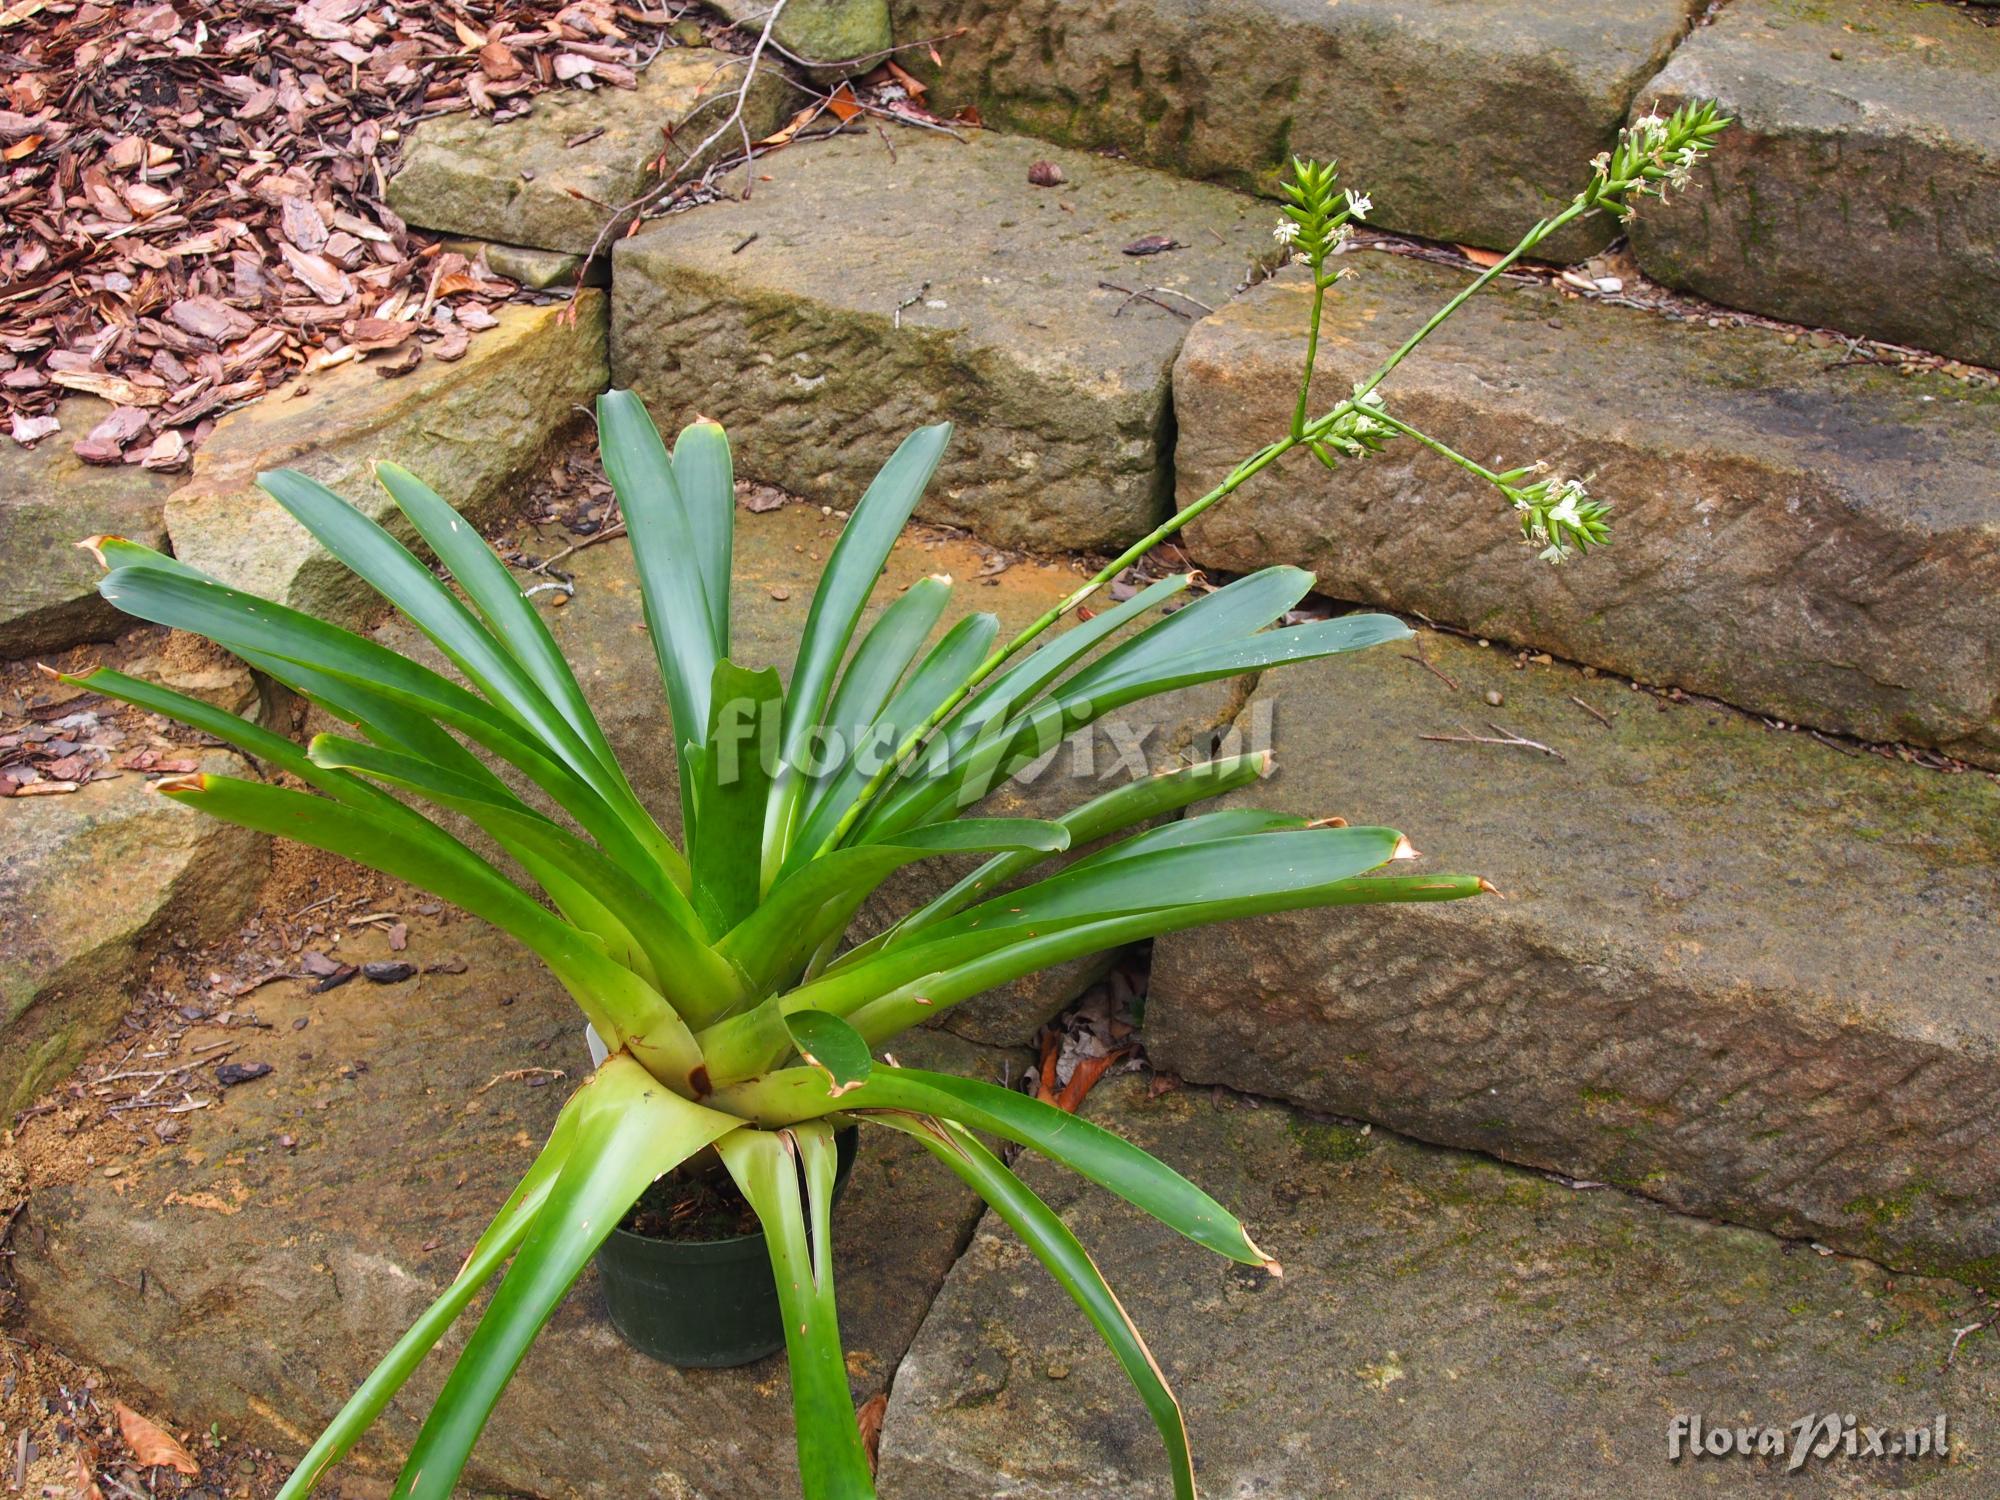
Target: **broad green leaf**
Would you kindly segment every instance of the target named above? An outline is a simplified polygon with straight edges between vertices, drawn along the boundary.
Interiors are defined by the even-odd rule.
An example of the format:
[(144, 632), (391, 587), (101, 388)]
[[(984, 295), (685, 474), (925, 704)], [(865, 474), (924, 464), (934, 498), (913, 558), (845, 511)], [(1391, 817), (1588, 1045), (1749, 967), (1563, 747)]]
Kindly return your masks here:
[(1176, 1500), (1196, 1500), (1192, 1463), (1182, 1412), (1163, 1374), (1138, 1331), (1086, 1251), (1057, 1216), (969, 1132), (948, 1122), (887, 1116), (863, 1117), (914, 1137), (972, 1188), (997, 1212), (1084, 1312), (1126, 1372), (1155, 1422), (1166, 1448)]
[(676, 439), (670, 466), (683, 500), (709, 610), (715, 655), (726, 658), (731, 648), (729, 611), (732, 577), (734, 515), (736, 503), (732, 454), (723, 428), (712, 421), (699, 420), (684, 428)]
[(1139, 832), (1129, 838), (1084, 856), (1065, 867), (1065, 874), (1098, 869), (1145, 854), (1263, 833), (1309, 829), (1312, 821), (1300, 815), (1250, 807), (1212, 811)]
[(1149, 612), (1163, 606), (1191, 586), (1192, 574), (1174, 574), (1159, 580), (1127, 599), (1073, 626), (997, 672), (949, 724), (950, 738), (963, 746), (987, 724), (1005, 719), (1018, 707), (1032, 701), (1097, 647)]
[[(1369, 875), (1306, 890), (1265, 892), (1261, 895), (1188, 906), (1170, 906), (1103, 919), (1060, 924), (1052, 931), (1014, 934), (1011, 941), (981, 950), (965, 939), (955, 940), (977, 950), (962, 958), (948, 958), (952, 944), (938, 945), (942, 952), (920, 953), (911, 968), (937, 964), (845, 1014), (850, 1023), (876, 1045), (978, 993), (1057, 963), (1192, 926), (1279, 911), (1354, 905), (1445, 901), (1470, 897), (1490, 888), (1477, 877), (1451, 875), (1396, 877)], [(890, 958), (915, 952), (926, 945), (914, 944), (883, 956)]]
[[(825, 785), (842, 771), (871, 729), (949, 601), (952, 580), (939, 574), (916, 581), (886, 608), (866, 634), (845, 669), (820, 727), (840, 736), (841, 755), (824, 755), (806, 800), (808, 813), (820, 801)], [(894, 753), (893, 743), (883, 753)]]
[(841, 1019), (823, 1012), (803, 1011), (786, 1018), (793, 1043), (807, 1066), (824, 1074), (830, 1086), (830, 1097), (836, 1097), (857, 1087), (869, 1077), (873, 1067), (873, 1060), (866, 1042)]
[[(819, 1008), (845, 1015), (874, 1041), (892, 1014), (906, 1014), (905, 1025), (967, 995), (1064, 957), (1077, 956), (1133, 939), (1229, 918), (1367, 898), (1349, 894), (1342, 883), (1408, 851), (1399, 834), (1387, 829), (1318, 828), (1246, 835), (1069, 870), (965, 910), (926, 929), (913, 940), (828, 973), (787, 995), (785, 1009)], [(1096, 935), (1111, 936), (1096, 947), (1073, 945)]]
[(684, 1016), (701, 1025), (746, 998), (744, 978), (709, 946), (692, 908), (676, 887), (657, 876), (647, 885), (556, 823), (523, 804), (504, 787), (495, 789), (456, 777), (418, 758), (323, 734), (314, 738), (309, 753), (315, 765), (354, 771), (413, 792), (473, 819), (530, 870), (566, 911), (572, 887), (579, 888), (617, 924), (607, 932), (570, 911), (571, 920), (608, 940), (635, 943), (647, 962), (642, 972)]
[(1314, 574), (1294, 567), (1278, 566), (1257, 571), (1192, 601), (1185, 608), (1157, 620), (1096, 658), (1065, 685), (1080, 684), (1097, 675), (1156, 669), (1192, 646), (1208, 646), (1247, 637), (1274, 625), (1314, 587)]
[(572, 1148), (578, 1103), (574, 1096), (564, 1107), (542, 1152), (481, 1236), (456, 1277), (382, 1359), (307, 1452), (278, 1493), (276, 1500), (304, 1500), (328, 1470), (356, 1444), (467, 1306), (527, 1236)]
[(892, 837), (903, 829), (947, 815), (950, 808), (972, 806), (1021, 766), (1060, 744), (1068, 734), (1127, 704), (1205, 682), (1296, 662), (1317, 659), (1409, 637), (1409, 629), (1390, 615), (1356, 615), (1257, 633), (1207, 646), (1194, 644), (1161, 660), (1149, 654), (1126, 657), (1120, 668), (1102, 673), (1094, 663), (1012, 719), (988, 727), (969, 744), (955, 751), (949, 768), (925, 767), (925, 779), (910, 781), (864, 820), (856, 843)]
[(501, 646), (466, 606), (398, 540), (326, 486), (292, 469), (259, 474), (259, 484), (334, 556), (408, 618), (499, 711), (558, 756), (578, 775), (604, 793), (616, 780), (565, 717), (561, 715), (520, 663)]
[(780, 881), (749, 916), (718, 943), (718, 950), (750, 977), (753, 988), (761, 990), (790, 978), (830, 934), (843, 931), (854, 912), (894, 870), (923, 859), (954, 853), (1008, 850), (1057, 851), (1067, 846), (1068, 834), (1059, 824), (1042, 820), (964, 818), (912, 830), (893, 842), (839, 849), (817, 858)]
[[(1079, 848), (1114, 833), (1251, 783), (1270, 766), (1268, 752), (1253, 752), (1175, 768), (1120, 786), (1072, 809), (1057, 819), (1069, 835), (1069, 847)], [(998, 855), (875, 938), (844, 955), (842, 963), (856, 955), (906, 941), (911, 935), (983, 898), (988, 897), (1049, 856), (1040, 851), (1024, 850)]]
[(822, 1070), (809, 1067), (786, 1068), (718, 1092), (712, 1104), (772, 1129), (828, 1114), (886, 1110), (945, 1117), (1041, 1152), (1156, 1218), (1188, 1239), (1232, 1260), (1278, 1272), (1277, 1264), (1254, 1244), (1240, 1222), (1194, 1183), (1113, 1132), (1020, 1092), (954, 1075), (878, 1065), (860, 1082), (837, 1094)]
[[(777, 1134), (744, 1128), (717, 1141), (718, 1153), (762, 1222), (784, 1320), (804, 1500), (876, 1500), (873, 1476), (860, 1436), (841, 1345), (834, 1294), (830, 1215), (834, 1169), (832, 1131), (822, 1122)], [(801, 1168), (807, 1180), (803, 1203), (800, 1188)]]
[(622, 781), (622, 771), (572, 672), (542, 618), (499, 556), (457, 511), (413, 474), (397, 465), (385, 462), (376, 464), (376, 476), (416, 531), (451, 573), (498, 640), (587, 745), (604, 768)]
[(599, 1245), (651, 1182), (698, 1151), (742, 1128), (740, 1121), (677, 1096), (629, 1058), (613, 1056), (582, 1089), (573, 1146), (514, 1261), (463, 1350), (414, 1443), (394, 1492), (396, 1500), (448, 1500), (487, 1418), (526, 1351)]
[(249, 659), (254, 652), (295, 662), (446, 723), (527, 774), (593, 836), (611, 857), (625, 862), (659, 862), (597, 791), (506, 717), (460, 686), (370, 640), (288, 608), (194, 577), (147, 566), (116, 569), (99, 584), (102, 595), (128, 614), (202, 635)]
[(696, 802), (688, 814), (686, 839), (692, 872), (695, 907), (711, 939), (730, 931), (756, 908), (759, 894), (763, 829), (778, 746), (784, 692), (776, 670), (749, 671), (724, 659), (716, 663), (710, 694), (711, 716), (705, 744), (694, 771)]
[(228, 821), (334, 853), (420, 886), (511, 933), (546, 961), (608, 1043), (632, 1041), (648, 1050), (648, 1065), (685, 1075), (701, 1063), (690, 1032), (659, 993), (605, 955), (596, 940), (549, 913), (483, 859), (428, 821), (392, 818), (380, 812), (293, 790), (220, 776), (201, 775), (161, 784), (165, 794)]
[[(605, 471), (619, 499), (640, 583), (646, 622), (663, 678), (677, 739), (699, 743), (709, 721), (708, 694), (719, 649), (693, 529), (661, 435), (636, 393), (611, 389), (597, 398), (600, 453)], [(683, 766), (682, 787), (684, 805), (689, 796), (689, 783)]]
[(178, 721), (233, 746), (253, 758), (291, 774), (339, 801), (388, 811), (409, 812), (397, 800), (360, 778), (318, 764), (296, 743), (202, 700), (102, 667), (75, 676), (64, 676), (63, 680)]
[(885, 705), (854, 756), (826, 782), (816, 807), (803, 822), (785, 869), (792, 870), (823, 851), (837, 823), (871, 777), (911, 732), (920, 727), (946, 698), (961, 685), (990, 650), (999, 630), (997, 616), (979, 612), (956, 622)]
[(820, 724), (838, 671), (862, 611), (894, 543), (942, 459), (952, 428), (945, 423), (919, 429), (906, 438), (868, 487), (836, 543), (811, 605), (788, 689), (781, 766), (767, 821), (763, 858), (764, 886), (769, 888), (790, 850), (807, 782), (802, 769), (810, 736)]

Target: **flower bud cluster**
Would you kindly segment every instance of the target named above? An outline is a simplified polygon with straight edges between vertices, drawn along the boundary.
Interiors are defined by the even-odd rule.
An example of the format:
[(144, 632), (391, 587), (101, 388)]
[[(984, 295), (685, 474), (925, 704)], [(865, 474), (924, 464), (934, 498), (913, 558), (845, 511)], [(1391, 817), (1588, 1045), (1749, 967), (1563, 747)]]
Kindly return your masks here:
[(1650, 196), (1664, 199), (1667, 190), (1687, 187), (1693, 168), (1732, 121), (1722, 116), (1713, 101), (1684, 105), (1666, 119), (1648, 112), (1620, 131), (1616, 147), (1593, 158), (1594, 177), (1576, 200), (1588, 208), (1606, 208), (1622, 220), (1631, 217), (1637, 199)]

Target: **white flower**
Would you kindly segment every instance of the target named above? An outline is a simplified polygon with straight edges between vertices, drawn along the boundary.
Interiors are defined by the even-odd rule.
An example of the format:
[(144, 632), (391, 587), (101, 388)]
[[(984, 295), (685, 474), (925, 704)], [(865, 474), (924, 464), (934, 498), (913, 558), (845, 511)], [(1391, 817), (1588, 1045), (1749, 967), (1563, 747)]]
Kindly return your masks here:
[(1570, 555), (1570, 549), (1559, 544), (1553, 544), (1543, 549), (1539, 554), (1539, 559), (1553, 565), (1562, 565)]
[(1576, 481), (1565, 481), (1559, 488), (1559, 501), (1547, 511), (1547, 519), (1556, 526), (1574, 528), (1580, 520), (1577, 509), (1579, 501), (1585, 498), (1586, 492), (1582, 484)]
[(1280, 244), (1289, 245), (1296, 241), (1301, 231), (1299, 224), (1289, 219), (1280, 221), (1273, 229), (1273, 236)]
[(1365, 219), (1368, 212), (1372, 210), (1372, 200), (1364, 194), (1360, 194), (1352, 189), (1347, 189), (1345, 194), (1349, 212), (1355, 219)]

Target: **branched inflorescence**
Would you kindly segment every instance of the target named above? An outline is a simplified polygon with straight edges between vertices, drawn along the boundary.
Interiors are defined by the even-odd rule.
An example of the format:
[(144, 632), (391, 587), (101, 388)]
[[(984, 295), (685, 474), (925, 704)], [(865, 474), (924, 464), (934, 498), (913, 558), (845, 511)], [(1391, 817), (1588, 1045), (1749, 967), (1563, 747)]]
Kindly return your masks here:
[(1336, 165), (1294, 158), (1274, 236), (1304, 258), (1312, 274), (1312, 301), (1305, 363), (1288, 446), (1305, 445), (1327, 466), (1380, 451), (1391, 438), (1402, 435), (1423, 444), (1498, 489), (1519, 520), (1523, 536), (1545, 562), (1558, 564), (1609, 542), (1609, 506), (1589, 495), (1585, 480), (1552, 474), (1542, 461), (1499, 474), (1389, 413), (1378, 387), (1399, 363), (1462, 304), (1564, 225), (1602, 209), (1629, 220), (1637, 200), (1688, 185), (1694, 167), (1730, 123), (1711, 103), (1685, 105), (1668, 118), (1648, 113), (1620, 131), (1616, 146), (1593, 159), (1593, 178), (1561, 213), (1539, 224), (1436, 315), (1332, 411), (1309, 421), (1307, 412), (1326, 292), (1348, 273), (1327, 271), (1326, 265), (1352, 235), (1351, 222), (1372, 210), (1370, 198), (1338, 187)]

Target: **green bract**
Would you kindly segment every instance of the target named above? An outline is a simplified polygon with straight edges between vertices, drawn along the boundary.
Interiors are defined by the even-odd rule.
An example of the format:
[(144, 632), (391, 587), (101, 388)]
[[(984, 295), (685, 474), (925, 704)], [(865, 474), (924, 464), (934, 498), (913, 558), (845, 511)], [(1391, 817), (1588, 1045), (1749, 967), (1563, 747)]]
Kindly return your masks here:
[[(164, 784), (165, 793), (234, 822), (341, 854), (427, 889), (510, 933), (545, 959), (609, 1048), (610, 1057), (565, 1106), (544, 1149), (446, 1292), (404, 1335), (307, 1454), (280, 1497), (301, 1497), (355, 1442), (484, 1285), (501, 1277), (408, 1455), (395, 1495), (445, 1500), (521, 1356), (603, 1239), (652, 1180), (711, 1147), (763, 1222), (784, 1317), (807, 1500), (873, 1496), (839, 1343), (829, 1236), (836, 1125), (854, 1121), (909, 1133), (985, 1198), (1076, 1300), (1129, 1374), (1165, 1440), (1177, 1497), (1195, 1495), (1180, 1408), (1118, 1301), (1059, 1219), (971, 1132), (982, 1131), (1051, 1156), (1221, 1256), (1277, 1272), (1238, 1221), (1199, 1188), (1118, 1137), (1015, 1091), (874, 1061), (881, 1043), (979, 992), (1063, 960), (1197, 924), (1283, 910), (1469, 897), (1484, 887), (1475, 877), (1380, 874), (1413, 851), (1399, 833), (1242, 809), (1155, 822), (1257, 779), (1261, 754), (1185, 766), (1106, 793), (1053, 820), (962, 816), (1002, 780), (1108, 712), (1190, 685), (1335, 655), (1410, 635), (1394, 617), (1365, 613), (1274, 630), (1315, 581), (1300, 569), (1270, 568), (1204, 594), (1173, 576), (1055, 636), (1046, 633), (1126, 564), (1299, 446), (1332, 464), (1409, 436), (1490, 479), (1557, 556), (1604, 541), (1604, 512), (1575, 482), (1488, 471), (1391, 415), (1376, 388), (1454, 309), (1564, 222), (1677, 183), (1723, 125), (1708, 109), (1635, 125), (1577, 198), (1452, 300), (1340, 403), (1309, 420), (1310, 346), (1293, 426), (1002, 647), (992, 615), (969, 615), (929, 643), (947, 605), (948, 580), (921, 582), (861, 628), (876, 577), (947, 449), (949, 426), (924, 427), (902, 443), (855, 506), (818, 586), (790, 674), (732, 658), (729, 632), (734, 502), (731, 452), (719, 426), (698, 421), (668, 449), (636, 396), (612, 390), (597, 403), (603, 464), (621, 503), (679, 754), (680, 848), (636, 795), (545, 625), (496, 554), (448, 504), (407, 471), (384, 464), (378, 477), (452, 584), (340, 497), (296, 471), (262, 476), (270, 495), (429, 638), (462, 682), (309, 615), (237, 591), (141, 545), (99, 537), (104, 597), (132, 616), (209, 637), (355, 729), (301, 747), (207, 704), (106, 670), (88, 676), (92, 689), (182, 720), (297, 778), (306, 789), (206, 774)], [(1310, 264), (1315, 330), (1340, 232), (1367, 200), (1336, 192), (1332, 168), (1299, 163), (1284, 222)], [(846, 928), (871, 893), (901, 866), (972, 851), (988, 859), (883, 933), (843, 949)], [(534, 882), (530, 890), (419, 810), (425, 803), (471, 820)], [(1047, 875), (1054, 855), (1093, 848)]]

